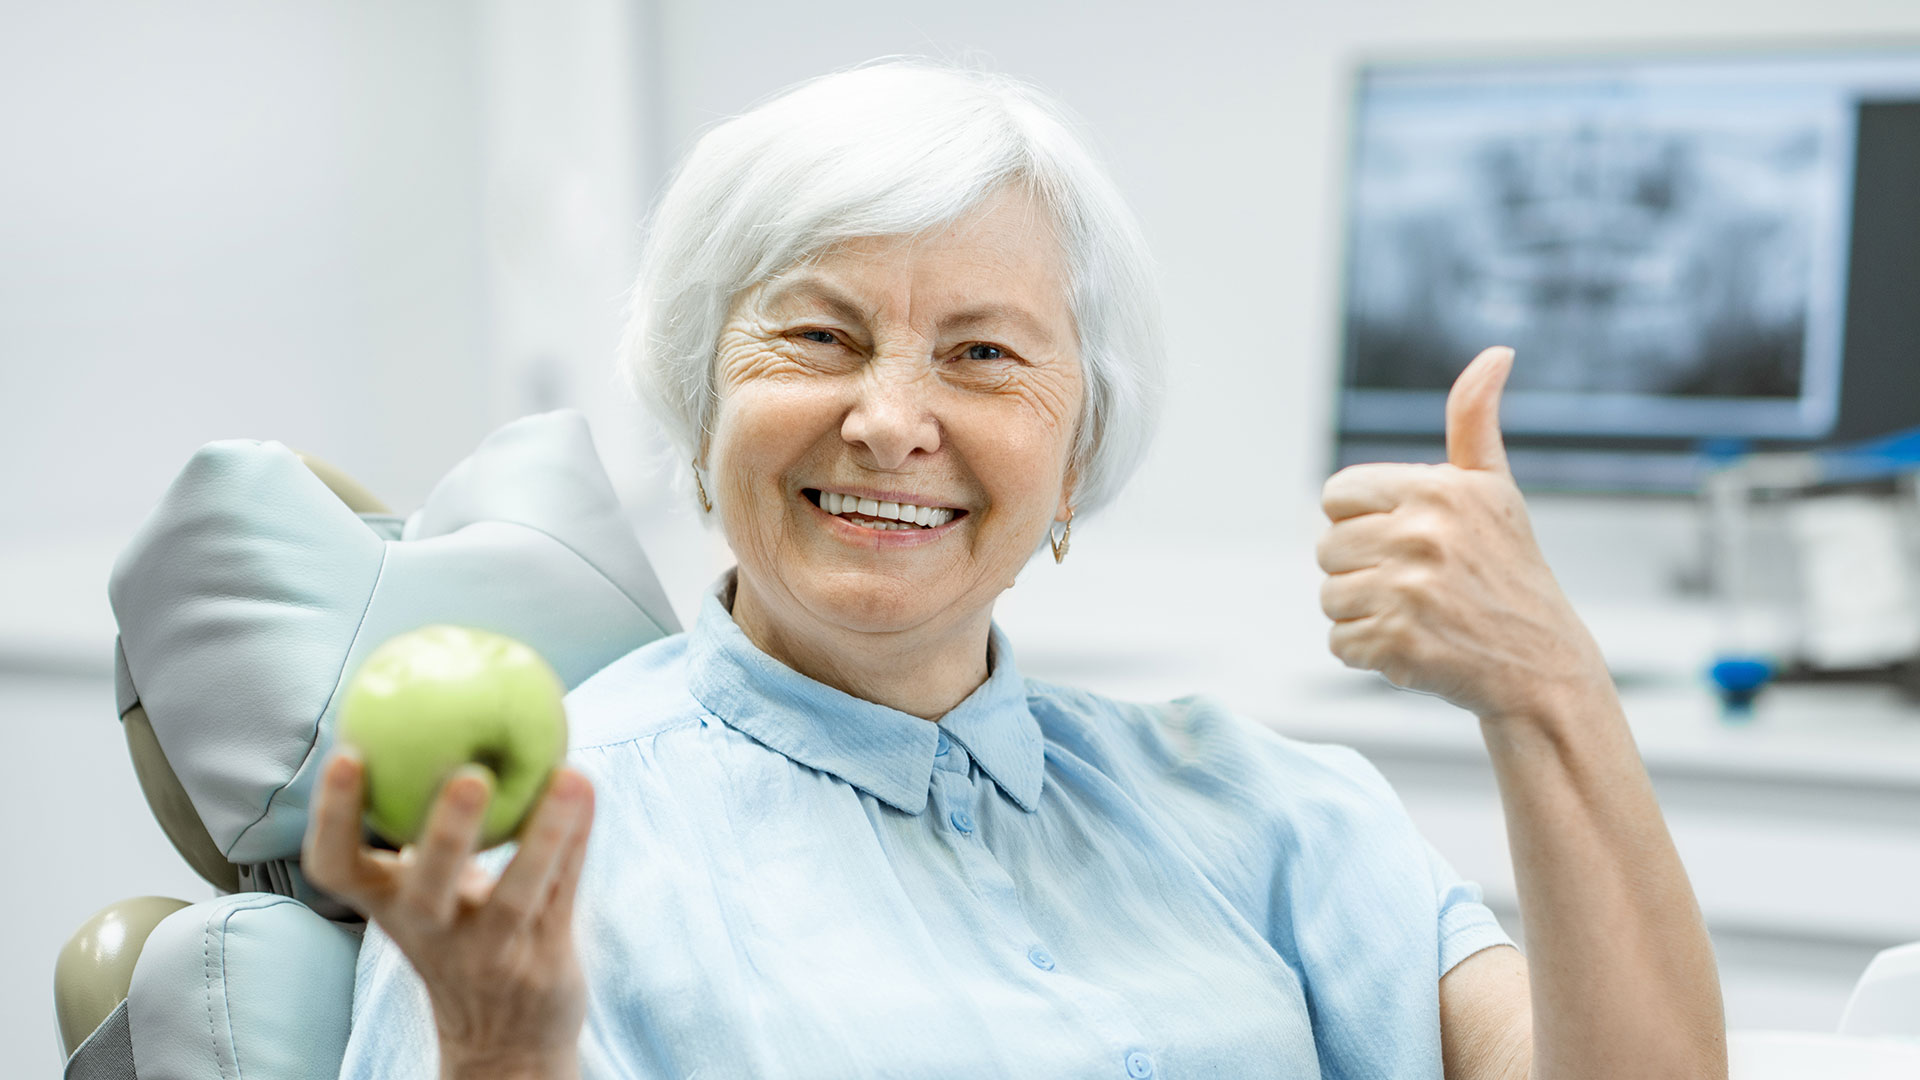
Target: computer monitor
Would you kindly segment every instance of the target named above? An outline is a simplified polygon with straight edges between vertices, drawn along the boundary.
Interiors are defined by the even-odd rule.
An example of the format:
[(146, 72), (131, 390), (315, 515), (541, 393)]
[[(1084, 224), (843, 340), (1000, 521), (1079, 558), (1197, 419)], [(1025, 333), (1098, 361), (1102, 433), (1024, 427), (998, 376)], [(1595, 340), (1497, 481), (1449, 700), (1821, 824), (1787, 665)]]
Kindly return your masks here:
[[(1920, 422), (1920, 291), (1875, 298), (1885, 276), (1920, 286), (1920, 44), (1911, 49), (1365, 64), (1356, 73), (1348, 189), (1343, 372), (1337, 422), (1339, 462), (1437, 459), (1446, 390), (1464, 363), (1487, 344), (1513, 345), (1518, 355), (1501, 413), (1517, 476), (1529, 486), (1578, 490), (1690, 490), (1719, 447), (1816, 445)], [(1866, 401), (1858, 383), (1877, 385), (1874, 396), (1904, 392), (1908, 402)]]

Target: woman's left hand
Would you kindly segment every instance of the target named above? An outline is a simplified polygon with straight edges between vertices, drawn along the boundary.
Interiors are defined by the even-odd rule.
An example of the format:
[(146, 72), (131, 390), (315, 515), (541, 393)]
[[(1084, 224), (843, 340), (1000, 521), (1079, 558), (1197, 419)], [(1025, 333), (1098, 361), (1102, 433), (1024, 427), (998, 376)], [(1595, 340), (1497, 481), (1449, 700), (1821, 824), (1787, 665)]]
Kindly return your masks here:
[(1558, 586), (1532, 534), (1523, 499), (1509, 471), (1497, 418), (1500, 396), (1513, 360), (1511, 348), (1484, 350), (1458, 377), (1446, 404), (1447, 464), (1362, 464), (1340, 470), (1323, 486), (1322, 507), (1332, 523), (1318, 545), (1318, 563), (1329, 576), (1322, 585), (1322, 608), (1331, 619), (1330, 650), (1350, 667), (1377, 670), (1402, 687), (1436, 694), (1488, 720), (1542, 714), (1612, 685), (1599, 649)]

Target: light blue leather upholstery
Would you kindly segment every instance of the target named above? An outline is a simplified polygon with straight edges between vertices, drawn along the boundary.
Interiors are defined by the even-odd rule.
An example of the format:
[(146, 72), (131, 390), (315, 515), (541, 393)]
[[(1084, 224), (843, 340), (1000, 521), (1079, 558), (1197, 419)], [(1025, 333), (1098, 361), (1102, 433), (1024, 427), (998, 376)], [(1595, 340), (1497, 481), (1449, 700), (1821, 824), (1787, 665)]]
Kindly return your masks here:
[(108, 592), (120, 629), (115, 658), (120, 715), (143, 703), (160, 747), (217, 846), (255, 889), (184, 908), (160, 922), (140, 954), (123, 1021), (140, 1080), (231, 1080), (334, 1076), (345, 1044), (361, 922), (304, 883), (296, 866), (314, 773), (331, 744), (340, 693), (366, 654), (393, 635), (431, 622), (492, 629), (527, 642), (546, 658), (570, 690), (612, 660), (680, 628), (597, 457), (583, 415), (565, 409), (508, 423), (451, 471), (404, 523), (389, 515), (355, 515), (280, 442), (233, 440), (209, 444), (193, 456), (115, 564)]
[(235, 440), (211, 443), (195, 454), (114, 566), (108, 593), (120, 629), (121, 713), (143, 702), (157, 738), (215, 843), (231, 862), (246, 864), (293, 858), (301, 845), (312, 778), (331, 741), (339, 692), (368, 652), (395, 634), (435, 621), (474, 626), (524, 640), (541, 652), (569, 688), (636, 646), (679, 629), (660, 586), (623, 515), (578, 411), (564, 410), (517, 420), (495, 433), (443, 480), (405, 524), (401, 541), (389, 541), (345, 506), (282, 443)]
[(137, 965), (127, 1007), (137, 1076), (144, 1080), (187, 1080), (204, 1077), (334, 1080), (347, 1042), (356, 957), (364, 926), (330, 922), (294, 899), (262, 893), (241, 893), (190, 906), (167, 917), (153, 931)]

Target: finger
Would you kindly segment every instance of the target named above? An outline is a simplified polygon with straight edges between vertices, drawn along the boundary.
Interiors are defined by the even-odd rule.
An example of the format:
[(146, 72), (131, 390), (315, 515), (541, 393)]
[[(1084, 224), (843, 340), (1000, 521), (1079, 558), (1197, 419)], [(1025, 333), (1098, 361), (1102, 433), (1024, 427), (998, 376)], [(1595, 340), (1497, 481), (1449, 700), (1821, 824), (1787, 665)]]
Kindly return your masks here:
[(1361, 618), (1334, 622), (1329, 629), (1329, 651), (1349, 667), (1374, 671), (1377, 667), (1375, 655), (1379, 615), (1371, 615)]
[(432, 808), (423, 834), (410, 846), (412, 860), (401, 888), (408, 907), (437, 923), (447, 923), (454, 915), (463, 868), (477, 847), (485, 807), (492, 793), (492, 774), (480, 766), (464, 765), (443, 784)]
[(361, 824), (364, 786), (364, 765), (352, 747), (337, 747), (322, 765), (301, 853), (301, 871), (314, 885), (363, 911), (391, 891), (390, 869), (369, 858), (363, 844)]
[(1330, 526), (1321, 536), (1316, 547), (1316, 557), (1319, 567), (1328, 574), (1342, 574), (1379, 565), (1392, 554), (1395, 517), (1386, 513), (1369, 513), (1339, 521)]
[(1364, 569), (1346, 573), (1332, 574), (1323, 581), (1321, 591), (1321, 605), (1324, 613), (1336, 622), (1368, 618), (1377, 613), (1382, 605), (1377, 570)]
[(569, 767), (556, 768), (531, 818), (522, 831), (519, 849), (495, 886), (485, 916), (499, 932), (517, 933), (532, 924), (546, 905), (555, 878), (566, 857), (578, 829), (590, 787), (585, 777)]
[(464, 863), (456, 889), (460, 910), (477, 910), (485, 905), (491, 895), (496, 876), (481, 860), (476, 858)]
[(539, 916), (542, 933), (563, 936), (570, 931), (576, 893), (589, 847), (595, 808), (595, 793), (589, 783), (585, 788), (585, 798), (579, 812), (578, 828), (553, 882), (553, 893), (544, 912)]
[(1462, 372), (1449, 392), (1446, 407), (1446, 440), (1449, 462), (1459, 468), (1508, 472), (1508, 463), (1499, 424), (1501, 395), (1515, 357), (1512, 348), (1497, 346), (1482, 351)]
[(1323, 510), (1331, 521), (1337, 522), (1364, 514), (1389, 512), (1401, 504), (1431, 467), (1426, 465), (1398, 463), (1370, 463), (1349, 466), (1334, 474), (1323, 484), (1322, 497)]

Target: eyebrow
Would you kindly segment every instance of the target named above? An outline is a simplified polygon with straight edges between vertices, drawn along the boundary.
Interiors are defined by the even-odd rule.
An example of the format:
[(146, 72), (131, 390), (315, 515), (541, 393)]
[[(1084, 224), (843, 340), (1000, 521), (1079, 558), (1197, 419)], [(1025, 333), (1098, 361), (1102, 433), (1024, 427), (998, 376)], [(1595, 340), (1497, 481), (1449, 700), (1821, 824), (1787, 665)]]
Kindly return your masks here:
[[(871, 322), (872, 312), (822, 279), (808, 274), (781, 283), (768, 293), (765, 302), (769, 307), (796, 300), (811, 300), (821, 304), (837, 316), (855, 322)], [(986, 303), (964, 309), (943, 319), (940, 328), (944, 331), (961, 331), (985, 325), (1010, 324), (1034, 337), (1042, 344), (1050, 347), (1056, 344), (1055, 336), (1042, 321), (1022, 307), (1007, 303)]]
[(863, 308), (850, 297), (818, 278), (810, 275), (804, 275), (781, 283), (772, 289), (763, 302), (770, 307), (797, 300), (810, 300), (820, 303), (841, 318), (856, 322), (870, 321), (871, 312)]
[(1054, 336), (1040, 321), (1023, 308), (1007, 304), (986, 304), (959, 312), (943, 321), (943, 329), (962, 330), (982, 325), (1011, 324), (1036, 338), (1044, 345), (1050, 347), (1055, 344)]

